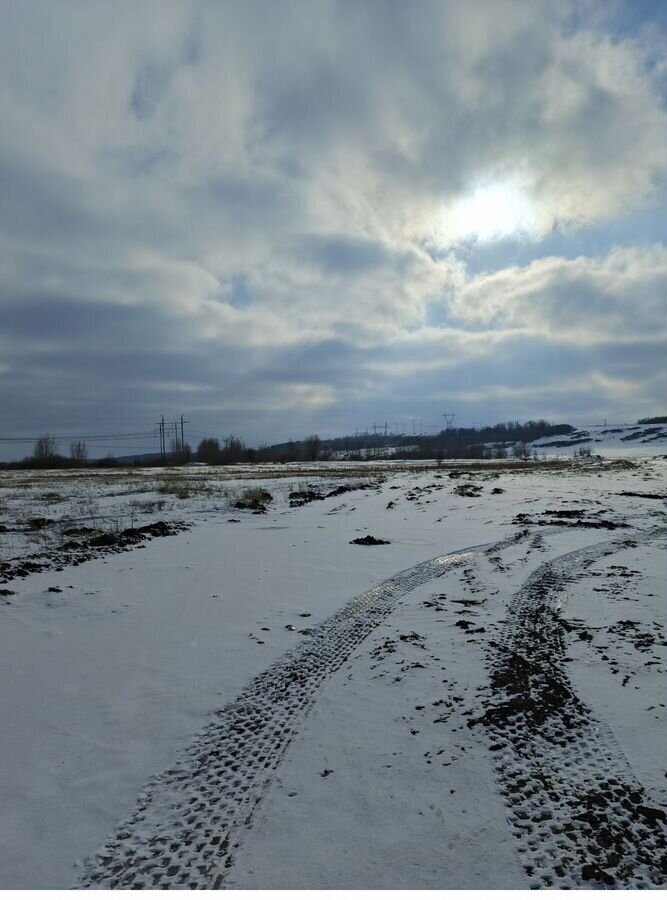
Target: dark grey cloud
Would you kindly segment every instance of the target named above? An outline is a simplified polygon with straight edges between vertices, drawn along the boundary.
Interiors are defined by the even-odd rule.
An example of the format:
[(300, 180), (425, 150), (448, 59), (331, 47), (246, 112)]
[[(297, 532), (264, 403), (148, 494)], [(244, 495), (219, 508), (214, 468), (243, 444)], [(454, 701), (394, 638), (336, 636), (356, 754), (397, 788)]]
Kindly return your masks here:
[(353, 276), (384, 267), (391, 263), (393, 258), (388, 248), (382, 242), (339, 235), (330, 237), (308, 236), (304, 238), (297, 252), (301, 251), (325, 272)]

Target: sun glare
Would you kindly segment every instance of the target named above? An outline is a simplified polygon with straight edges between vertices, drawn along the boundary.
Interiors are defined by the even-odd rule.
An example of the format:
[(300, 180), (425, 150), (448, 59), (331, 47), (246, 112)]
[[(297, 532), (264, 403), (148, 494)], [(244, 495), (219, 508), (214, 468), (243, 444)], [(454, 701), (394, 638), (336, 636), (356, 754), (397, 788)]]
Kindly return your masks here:
[(527, 193), (513, 181), (506, 180), (483, 183), (479, 185), (470, 193), (456, 201), (445, 209), (441, 228), (441, 235), (448, 243), (473, 240), (484, 242), (490, 242), (513, 236), (525, 235), (535, 230), (536, 224), (534, 210)]

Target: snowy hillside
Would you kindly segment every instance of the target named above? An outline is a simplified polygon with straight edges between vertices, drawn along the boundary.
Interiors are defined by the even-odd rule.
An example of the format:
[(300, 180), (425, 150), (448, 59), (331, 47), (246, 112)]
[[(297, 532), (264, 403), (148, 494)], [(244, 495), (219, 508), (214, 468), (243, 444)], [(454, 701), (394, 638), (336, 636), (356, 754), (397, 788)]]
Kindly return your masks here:
[(667, 453), (667, 424), (658, 425), (600, 425), (583, 427), (567, 435), (539, 439), (530, 446), (546, 456), (572, 455), (575, 450), (584, 447), (590, 447), (592, 453), (607, 456), (651, 456)]

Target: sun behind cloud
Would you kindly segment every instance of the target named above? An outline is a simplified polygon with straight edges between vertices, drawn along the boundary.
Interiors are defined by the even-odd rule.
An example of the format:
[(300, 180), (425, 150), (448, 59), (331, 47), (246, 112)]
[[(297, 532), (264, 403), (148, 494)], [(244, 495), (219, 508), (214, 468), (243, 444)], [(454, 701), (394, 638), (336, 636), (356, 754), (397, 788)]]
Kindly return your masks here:
[(514, 236), (537, 237), (541, 229), (535, 205), (528, 191), (511, 177), (480, 182), (444, 210), (438, 230), (438, 240), (446, 245), (470, 241), (486, 243)]

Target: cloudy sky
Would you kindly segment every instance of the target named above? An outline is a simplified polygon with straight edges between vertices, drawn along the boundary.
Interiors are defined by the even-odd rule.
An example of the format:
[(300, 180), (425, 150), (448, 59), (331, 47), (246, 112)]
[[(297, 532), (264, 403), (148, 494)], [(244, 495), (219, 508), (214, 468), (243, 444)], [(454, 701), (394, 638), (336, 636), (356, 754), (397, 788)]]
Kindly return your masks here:
[[(351, 432), (381, 421), (441, 428), (443, 411), (456, 411), (456, 425), (538, 417), (576, 423), (626, 421), (665, 411), (666, 383), (665, 99), (667, 7), (661, 0), (435, 0), (233, 0), (129, 0), (0, 0), (0, 382), (3, 435), (127, 433), (150, 430), (159, 416), (186, 415), (192, 434), (240, 434), (248, 443)], [(4, 459), (31, 449), (4, 444)]]

